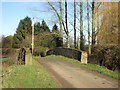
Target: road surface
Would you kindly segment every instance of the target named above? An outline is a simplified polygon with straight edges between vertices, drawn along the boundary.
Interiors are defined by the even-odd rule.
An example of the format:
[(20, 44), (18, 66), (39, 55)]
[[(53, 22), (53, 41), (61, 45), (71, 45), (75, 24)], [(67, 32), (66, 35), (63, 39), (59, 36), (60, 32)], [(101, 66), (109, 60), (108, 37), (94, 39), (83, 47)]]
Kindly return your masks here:
[(118, 80), (111, 78), (101, 74), (87, 69), (79, 66), (74, 65), (70, 63), (59, 58), (55, 58), (51, 57), (48, 58), (44, 57), (46, 58), (41, 58), (37, 59), (38, 62), (43, 65), (43, 66), (48, 72), (56, 82), (59, 86), (61, 88), (118, 88)]

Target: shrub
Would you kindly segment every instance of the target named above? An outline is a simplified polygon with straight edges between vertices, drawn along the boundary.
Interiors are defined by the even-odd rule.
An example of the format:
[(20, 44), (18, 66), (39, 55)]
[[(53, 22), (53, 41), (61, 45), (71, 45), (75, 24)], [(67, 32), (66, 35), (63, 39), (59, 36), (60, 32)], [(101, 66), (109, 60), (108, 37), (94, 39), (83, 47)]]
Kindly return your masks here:
[[(97, 59), (96, 60), (94, 59), (96, 63), (97, 61), (97, 65), (98, 63), (99, 65), (107, 67), (109, 69), (114, 71), (115, 70), (119, 70), (119, 67), (118, 67), (120, 64), (119, 60), (120, 60), (119, 54), (120, 48), (117, 44), (116, 46), (95, 46), (93, 50), (94, 50), (94, 54), (93, 52), (94, 55), (91, 56), (95, 56), (93, 57)], [(88, 61), (91, 63), (92, 63), (90, 60)]]
[(2, 50), (2, 56), (9, 57), (14, 57), (18, 55), (19, 49), (13, 48), (1, 48)]
[(46, 53), (48, 49), (47, 47), (38, 46), (40, 47), (36, 47), (35, 46), (33, 55), (35, 56), (39, 56), (43, 57), (46, 56)]

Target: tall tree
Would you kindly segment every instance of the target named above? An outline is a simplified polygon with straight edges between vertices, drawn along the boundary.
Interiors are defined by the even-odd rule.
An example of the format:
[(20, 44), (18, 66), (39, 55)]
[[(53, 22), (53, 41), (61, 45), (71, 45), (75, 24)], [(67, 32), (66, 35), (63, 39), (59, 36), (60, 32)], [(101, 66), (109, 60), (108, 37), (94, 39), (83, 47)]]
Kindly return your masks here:
[(34, 24), (34, 27), (35, 35), (38, 35), (41, 31), (42, 33), (41, 28), (40, 22), (38, 22)]
[(80, 2), (80, 50), (83, 50), (84, 48), (84, 44), (83, 31), (83, 2)]
[(76, 0), (74, 0), (74, 48), (76, 48)]
[(95, 4), (94, 0), (93, 0), (92, 5), (92, 44), (94, 47), (95, 43), (95, 22), (94, 24), (95, 20)]
[(45, 21), (43, 19), (41, 26), (42, 31), (41, 29), (41, 31), (51, 32), (50, 31), (50, 30)]
[(63, 35), (62, 22), (62, 18), (63, 14), (62, 5), (62, 0), (60, 0), (59, 5), (60, 3), (60, 34), (63, 39)]
[(118, 43), (119, 38), (118, 35), (119, 35), (118, 32), (119, 31), (118, 28), (118, 9), (119, 11), (118, 6), (118, 2), (102, 2), (102, 18), (101, 22), (102, 24), (100, 26), (99, 31), (97, 35), (98, 37), (98, 41), (100, 45), (117, 45)]
[(67, 47), (70, 48), (70, 40), (68, 28), (68, 23), (67, 18), (68, 20), (67, 13), (68, 13), (67, 8), (67, 1), (65, 0), (65, 22), (67, 35)]
[[(67, 45), (68, 49), (70, 46), (69, 42), (70, 44), (69, 36), (69, 32), (67, 27), (66, 29), (66, 24), (64, 24), (63, 18), (62, 20), (62, 25), (65, 33), (67, 37)], [(60, 15), (55, 7), (49, 2), (48, 3), (57, 16), (59, 20), (59, 22), (61, 22)], [(65, 0), (65, 6), (67, 9), (67, 2)], [(66, 14), (65, 17), (67, 16)], [(62, 11), (62, 8), (61, 9)], [(66, 10), (65, 11), (66, 13)], [(61, 13), (61, 15), (62, 15), (62, 14)], [(65, 23), (66, 23), (66, 22), (65, 21)]]
[(58, 26), (55, 24), (52, 29), (52, 32), (59, 33)]
[[(27, 38), (26, 37), (29, 35), (31, 35), (32, 31), (31, 23), (32, 23), (31, 19), (27, 16), (28, 17), (23, 18), (25, 19), (20, 20), (18, 27), (15, 34), (14, 33), (13, 40), (13, 46), (16, 47), (21, 47), (23, 40)], [(28, 46), (31, 46), (31, 42), (30, 45)], [(30, 41), (31, 41), (31, 40), (30, 39)]]
[(90, 20), (89, 11), (90, 13), (89, 6), (89, 2), (87, 0), (87, 14), (88, 26), (88, 50), (89, 54), (91, 54), (91, 50), (90, 39)]

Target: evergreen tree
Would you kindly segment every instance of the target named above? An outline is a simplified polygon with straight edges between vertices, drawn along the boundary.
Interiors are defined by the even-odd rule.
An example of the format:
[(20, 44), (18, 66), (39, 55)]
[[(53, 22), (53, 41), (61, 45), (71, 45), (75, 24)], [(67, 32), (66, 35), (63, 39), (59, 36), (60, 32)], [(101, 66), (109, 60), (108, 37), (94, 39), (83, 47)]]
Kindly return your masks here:
[(45, 21), (43, 19), (41, 26), (41, 31), (45, 31), (50, 32), (50, 30)]
[(38, 22), (34, 24), (35, 35), (38, 35), (41, 31), (42, 33), (41, 29), (42, 31), (40, 24), (40, 22)]
[(25, 19), (20, 20), (16, 33), (15, 35), (14, 33), (13, 40), (13, 47), (20, 47), (22, 45), (22, 41), (29, 35), (31, 35), (32, 31), (31, 23), (33, 22), (31, 20), (28, 16), (24, 18)]
[(59, 31), (58, 30), (58, 26), (55, 24), (52, 29), (52, 32), (54, 32), (58, 33)]

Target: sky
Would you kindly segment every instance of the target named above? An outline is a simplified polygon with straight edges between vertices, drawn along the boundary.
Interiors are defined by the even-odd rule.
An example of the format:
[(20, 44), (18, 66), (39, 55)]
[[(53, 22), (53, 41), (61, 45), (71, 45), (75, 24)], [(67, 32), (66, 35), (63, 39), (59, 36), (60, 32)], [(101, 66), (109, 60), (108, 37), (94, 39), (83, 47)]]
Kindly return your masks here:
[[(47, 14), (42, 13), (37, 11), (33, 11), (33, 9), (37, 9), (36, 8), (40, 10), (44, 10), (44, 9), (46, 6), (46, 2), (2, 2), (2, 13), (1, 11), (2, 15), (2, 21), (1, 19), (2, 23), (2, 28), (0, 30), (2, 30), (2, 32), (0, 32), (0, 35), (4, 35), (6, 36), (10, 35), (14, 35), (15, 32), (17, 27), (18, 27), (19, 22), (20, 20), (26, 18), (24, 17), (29, 16), (31, 18), (36, 17), (38, 18), (35, 18), (35, 22), (38, 21), (40, 21), (40, 23), (43, 19), (47, 21), (47, 17), (48, 19), (50, 14), (49, 15)], [(0, 6), (1, 8), (1, 3)], [(47, 24), (49, 24), (48, 22)]]
[[(29, 16), (31, 18), (35, 17), (35, 23), (36, 21), (40, 22), (44, 19), (51, 30), (54, 24), (50, 22), (52, 21), (50, 20), (56, 21), (57, 16), (56, 16), (52, 13), (44, 12), (42, 11), (46, 11), (48, 10), (48, 6), (47, 2), (3, 2), (1, 3), (0, 4), (0, 10), (2, 7), (1, 13), (2, 13), (1, 15), (3, 16), (0, 16), (2, 20), (1, 19), (2, 24), (1, 22), (0, 26), (1, 24), (0, 28), (1, 32), (0, 30), (0, 36), (4, 35), (5, 36), (14, 35), (18, 26), (20, 20), (26, 18), (24, 17)], [(71, 4), (71, 1), (68, 5), (68, 9), (69, 13), (72, 13), (70, 14), (74, 15), (73, 11), (74, 9), (70, 7), (72, 7), (74, 3), (72, 2)], [(73, 26), (72, 26), (68, 23), (69, 28), (68, 26), (68, 28), (70, 32), (71, 30), (70, 35), (72, 39), (74, 34)], [(68, 22), (72, 22), (73, 25), (73, 16), (69, 15), (68, 16)], [(84, 29), (87, 29), (87, 23), (84, 18), (84, 23), (83, 23), (85, 28)], [(79, 17), (79, 7), (77, 6), (78, 7), (77, 14), (78, 19)], [(77, 25), (78, 29), (80, 27), (79, 25), (79, 21), (77, 21)], [(77, 30), (77, 36), (79, 36), (79, 30)], [(85, 9), (84, 7), (84, 13), (85, 11), (86, 7)], [(84, 30), (85, 34), (87, 32)]]

